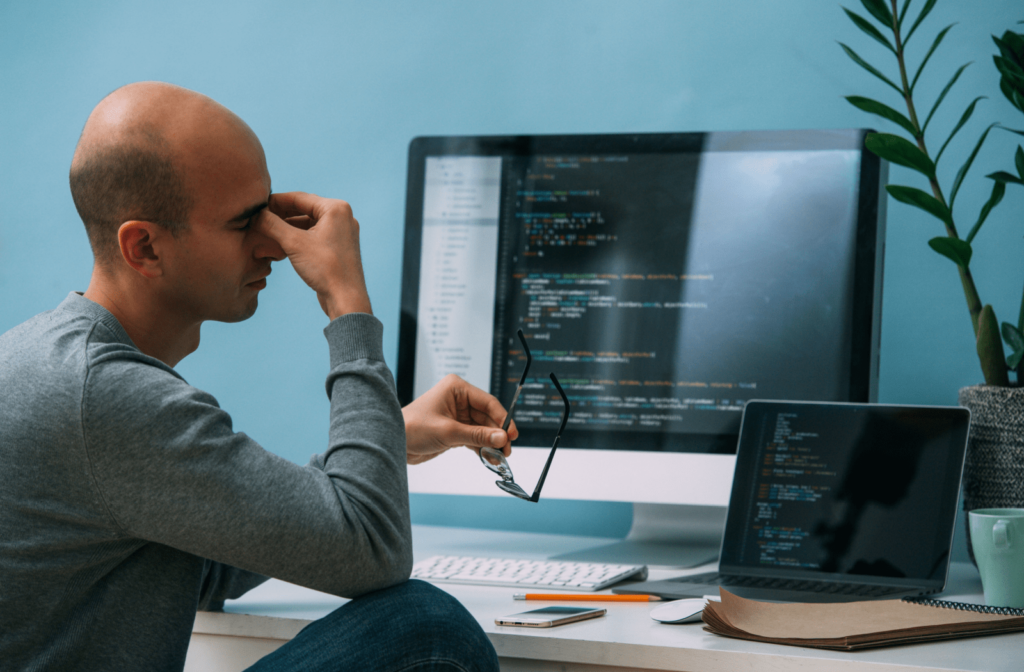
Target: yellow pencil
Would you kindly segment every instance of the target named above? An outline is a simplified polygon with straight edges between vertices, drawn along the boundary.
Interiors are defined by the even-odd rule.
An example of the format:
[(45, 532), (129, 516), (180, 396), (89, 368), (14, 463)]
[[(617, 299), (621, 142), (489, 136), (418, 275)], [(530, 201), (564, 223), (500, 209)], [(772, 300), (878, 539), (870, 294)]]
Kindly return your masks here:
[(630, 595), (590, 594), (553, 594), (531, 593), (517, 593), (512, 595), (514, 600), (536, 600), (559, 601), (584, 601), (607, 602), (642, 602), (661, 601), (662, 598), (652, 595), (642, 595), (644, 594)]

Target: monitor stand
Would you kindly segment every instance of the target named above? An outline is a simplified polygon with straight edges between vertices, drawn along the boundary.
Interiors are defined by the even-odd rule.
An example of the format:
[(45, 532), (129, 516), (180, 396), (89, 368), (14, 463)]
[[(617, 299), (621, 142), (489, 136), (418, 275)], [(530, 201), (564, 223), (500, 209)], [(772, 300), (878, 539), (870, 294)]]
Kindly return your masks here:
[(632, 528), (624, 540), (610, 544), (553, 556), (552, 560), (658, 565), (679, 568), (695, 567), (717, 560), (725, 524), (726, 507), (634, 503)]

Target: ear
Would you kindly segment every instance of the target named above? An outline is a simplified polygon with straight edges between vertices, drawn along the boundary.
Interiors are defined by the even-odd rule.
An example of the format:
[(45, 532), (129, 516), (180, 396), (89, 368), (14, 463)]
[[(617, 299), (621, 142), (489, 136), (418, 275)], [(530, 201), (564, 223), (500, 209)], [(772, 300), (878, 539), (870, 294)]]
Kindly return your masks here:
[(145, 221), (132, 220), (123, 223), (118, 230), (118, 241), (122, 258), (131, 268), (146, 278), (154, 278), (163, 275), (162, 259), (156, 250), (168, 232), (154, 223)]

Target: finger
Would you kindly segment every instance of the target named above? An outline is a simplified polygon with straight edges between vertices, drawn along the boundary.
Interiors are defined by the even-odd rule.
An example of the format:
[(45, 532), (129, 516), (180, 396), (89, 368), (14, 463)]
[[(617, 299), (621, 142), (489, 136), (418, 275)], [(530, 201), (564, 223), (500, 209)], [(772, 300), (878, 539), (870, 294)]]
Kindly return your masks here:
[(506, 432), (508, 434), (510, 441), (518, 440), (519, 434), (515, 421), (513, 420), (510, 425)]
[(307, 230), (315, 224), (314, 220), (308, 216), (304, 215), (289, 217), (285, 218), (285, 220), (288, 224), (296, 228)]
[(263, 209), (252, 224), (253, 229), (269, 237), (278, 243), (287, 255), (290, 249), (294, 249), (295, 236), (299, 235), (297, 230), (268, 209)]
[(495, 421), (489, 416), (482, 412), (476, 409), (470, 408), (469, 411), (470, 419), (476, 424), (491, 427), (500, 427), (500, 424)]
[(484, 413), (487, 416), (499, 426), (503, 423), (507, 414), (506, 410), (494, 396), (468, 383), (466, 385), (466, 396), (471, 408)]
[(498, 448), (504, 448), (508, 443), (508, 435), (499, 428), (495, 428), (478, 425), (469, 425), (452, 420), (447, 422), (440, 428), (439, 437), (443, 444), (450, 447), (463, 445), (475, 448), (484, 446)]
[(512, 441), (518, 438), (518, 432), (515, 428), (515, 424), (513, 421), (506, 432), (508, 440), (500, 449), (504, 456), (507, 458), (512, 454)]
[[(482, 412), (475, 409), (470, 409), (470, 417), (474, 423), (487, 427), (500, 427), (500, 425)], [(511, 453), (511, 442), (518, 439), (519, 433), (514, 421), (512, 421), (506, 433), (509, 441), (502, 448), (503, 453), (507, 458)]]
[[(488, 461), (496, 465), (500, 463), (498, 460), (482, 454), (482, 448), (473, 446), (464, 446), (468, 449), (474, 452), (479, 457)], [(510, 457), (512, 452), (511, 444), (507, 444), (504, 448), (500, 448), (502, 455), (506, 458)]]
[(275, 193), (270, 196), (267, 207), (275, 214), (283, 218), (298, 216), (309, 216), (319, 220), (319, 208), (325, 199), (310, 193), (296, 191), (294, 192)]

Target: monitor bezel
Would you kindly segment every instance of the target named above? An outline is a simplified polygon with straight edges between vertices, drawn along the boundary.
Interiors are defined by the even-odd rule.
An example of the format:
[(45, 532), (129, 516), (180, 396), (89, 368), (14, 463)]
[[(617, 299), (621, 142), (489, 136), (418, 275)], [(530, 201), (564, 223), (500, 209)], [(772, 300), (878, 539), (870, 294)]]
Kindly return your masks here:
[[(424, 136), (413, 138), (409, 147), (398, 353), (397, 389), (400, 402), (405, 405), (413, 400), (424, 193), (427, 156), (497, 156), (520, 157), (544, 154), (661, 153), (701, 152), (711, 132), (676, 133), (483, 136)], [(848, 397), (829, 401), (872, 402), (877, 400), (878, 349), (880, 341), (882, 251), (884, 246), (884, 202), (880, 185), (887, 174), (887, 165), (863, 146), (867, 129), (837, 129), (833, 130), (790, 130), (735, 132), (714, 132), (717, 139), (725, 138), (730, 151), (778, 149), (850, 149), (852, 145), (860, 150), (855, 259)], [(711, 453), (735, 454), (737, 434), (711, 436), (693, 434), (693, 450), (684, 450), (674, 454)]]

